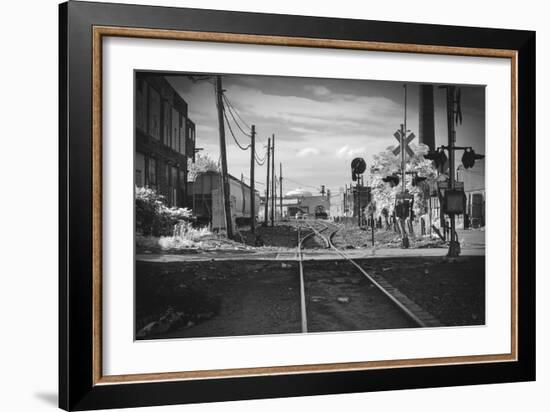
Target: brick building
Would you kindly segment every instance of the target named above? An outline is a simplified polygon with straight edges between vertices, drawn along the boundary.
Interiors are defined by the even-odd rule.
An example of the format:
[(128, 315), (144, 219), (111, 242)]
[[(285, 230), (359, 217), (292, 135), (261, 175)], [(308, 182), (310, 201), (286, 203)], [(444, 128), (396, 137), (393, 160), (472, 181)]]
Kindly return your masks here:
[(188, 105), (164, 77), (150, 73), (136, 73), (135, 86), (135, 185), (139, 187), (150, 187), (165, 197), (168, 206), (186, 206), (187, 192), (187, 171), (188, 158), (194, 161), (195, 151), (195, 124), (188, 118)]

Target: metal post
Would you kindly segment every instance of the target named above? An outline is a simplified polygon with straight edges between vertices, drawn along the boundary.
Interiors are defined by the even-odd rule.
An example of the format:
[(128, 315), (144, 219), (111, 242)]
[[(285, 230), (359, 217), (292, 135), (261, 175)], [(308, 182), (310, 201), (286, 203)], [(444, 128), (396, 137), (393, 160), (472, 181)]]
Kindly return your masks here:
[(274, 167), (275, 161), (275, 136), (273, 133), (272, 137), (271, 146), (271, 181), (272, 187), (271, 194), (272, 192), (271, 201), (271, 225), (273, 228), (274, 224), (275, 210), (275, 201), (276, 195)]
[(228, 173), (227, 168), (226, 143), (225, 140), (224, 117), (223, 113), (224, 109), (223, 102), (223, 97), (222, 80), (220, 74), (216, 78), (217, 107), (218, 113), (219, 133), (220, 151), (221, 165), (222, 195), (224, 206), (227, 236), (229, 239), (233, 239), (230, 198), (230, 190)]
[(357, 180), (356, 188), (357, 206), (358, 226), (359, 227), (361, 227), (361, 210), (360, 191), (360, 177), (358, 177)]
[(282, 221), (283, 215), (283, 198), (282, 183), (283, 179), (282, 174), (282, 163), (280, 163), (280, 170), (279, 183), (280, 201), (280, 215)]
[(374, 225), (375, 227), (374, 220), (374, 216), (372, 212), (371, 213), (371, 223), (372, 227), (371, 228), (372, 236), (371, 240), (373, 248), (374, 246), (375, 241), (375, 237), (374, 230), (375, 230)]
[(270, 160), (271, 144), (271, 140), (272, 139), (268, 138), (267, 147), (267, 162), (266, 185), (266, 190), (265, 205), (264, 220), (264, 224), (266, 227), (268, 223), (269, 209), (269, 203), (270, 181)]
[(250, 178), (250, 206), (251, 228), (251, 233), (255, 233), (256, 218), (255, 213), (255, 132), (255, 125), (251, 125), (251, 155)]

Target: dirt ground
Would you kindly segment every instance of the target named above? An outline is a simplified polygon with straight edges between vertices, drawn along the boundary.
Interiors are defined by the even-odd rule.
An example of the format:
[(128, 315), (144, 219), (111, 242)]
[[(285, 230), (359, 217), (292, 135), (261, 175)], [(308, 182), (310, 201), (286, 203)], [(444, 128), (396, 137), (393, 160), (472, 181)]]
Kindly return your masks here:
[(380, 275), (392, 285), (446, 325), (483, 325), (485, 321), (485, 257), (480, 256), (453, 258), (425, 258), (419, 257), (395, 259), (380, 259), (359, 261), (362, 267), (367, 271)]
[[(300, 333), (299, 263), (279, 261), (219, 261), (151, 263), (137, 261), (136, 266), (136, 337), (140, 339), (252, 335), (290, 333)], [(452, 260), (438, 257), (416, 257), (412, 258), (381, 258), (356, 260), (369, 272), (383, 277), (392, 285), (445, 325), (479, 325), (485, 323), (485, 277), (483, 257), (463, 257)], [(306, 261), (304, 265), (309, 331), (359, 330), (408, 327), (412, 326), (390, 307), (358, 272), (343, 261)]]
[(172, 308), (176, 311), (184, 314), (182, 322), (174, 324), (169, 330), (156, 332), (142, 338), (196, 337), (254, 335), (298, 332), (300, 328), (299, 295), (299, 279), (290, 265), (285, 267), (279, 262), (245, 261), (217, 261), (213, 262), (193, 262), (161, 264), (138, 262), (136, 270), (136, 331), (156, 320)]
[[(338, 231), (333, 238), (334, 245), (339, 248), (372, 248), (372, 232), (370, 228), (359, 228), (355, 226), (346, 226)], [(391, 230), (381, 229), (375, 229), (374, 237), (375, 247), (380, 248), (401, 248), (402, 240), (400, 234)], [(415, 238), (410, 237), (410, 248), (439, 247), (443, 248), (447, 247), (445, 243), (436, 238), (422, 237), (417, 235)]]
[[(297, 226), (300, 222), (277, 223), (274, 227), (269, 226), (265, 227), (260, 225), (256, 230), (256, 236), (251, 235), (249, 231), (241, 231), (240, 234), (244, 243), (250, 246), (266, 246), (292, 248), (297, 246), (297, 237), (298, 231)], [(333, 242), (336, 247), (349, 249), (362, 248), (372, 248), (372, 233), (370, 229), (366, 228), (362, 228), (352, 225), (346, 225), (337, 232), (333, 238)], [(374, 234), (375, 246), (379, 248), (401, 248), (401, 235), (392, 230), (376, 229)], [(448, 247), (438, 239), (433, 239), (418, 236), (414, 239), (410, 238), (411, 248), (438, 247)], [(310, 240), (306, 241), (305, 248), (322, 248), (326, 245), (319, 239), (314, 237)], [(302, 229), (302, 235), (309, 231)], [(326, 221), (321, 220), (317, 222), (322, 223)]]
[(315, 332), (372, 330), (405, 328), (417, 326), (406, 316), (350, 263), (346, 261), (331, 261), (327, 262), (313, 261), (304, 262), (305, 285), (307, 300), (308, 332)]

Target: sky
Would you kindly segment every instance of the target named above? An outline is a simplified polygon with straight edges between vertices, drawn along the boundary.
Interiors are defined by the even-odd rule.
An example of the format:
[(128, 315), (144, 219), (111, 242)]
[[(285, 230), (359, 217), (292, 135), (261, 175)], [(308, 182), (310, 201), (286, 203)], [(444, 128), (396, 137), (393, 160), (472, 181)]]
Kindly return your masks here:
[[(372, 156), (398, 144), (393, 135), (405, 120), (404, 83), (383, 81), (240, 75), (222, 75), (224, 94), (247, 125), (256, 125), (256, 150), (260, 158), (264, 156), (268, 137), (275, 135), (275, 165), (278, 178), (280, 162), (283, 168), (283, 194), (299, 187), (316, 193), (322, 184), (334, 193), (351, 182), (351, 159), (362, 156), (369, 166), (372, 162)], [(193, 82), (187, 74), (165, 77), (187, 103), (189, 118), (196, 123), (196, 146), (215, 160), (219, 159), (219, 130), (213, 77)], [(463, 123), (456, 126), (456, 145), (471, 146), (478, 153), (485, 154), (485, 86), (463, 86), (462, 91)], [(243, 174), (247, 180), (250, 172), (250, 152), (238, 149), (226, 124), (227, 161), (229, 173), (238, 178)], [(445, 90), (435, 86), (434, 91), (436, 146), (447, 144), (446, 99)], [(408, 83), (407, 88), (407, 128), (418, 137), (418, 84)], [(256, 189), (263, 192), (266, 178), (266, 164), (255, 168)], [(250, 137), (246, 136), (237, 128), (228, 114), (234, 134), (242, 146), (250, 144)], [(416, 137), (412, 143), (419, 143)], [(461, 155), (458, 151), (458, 165)]]

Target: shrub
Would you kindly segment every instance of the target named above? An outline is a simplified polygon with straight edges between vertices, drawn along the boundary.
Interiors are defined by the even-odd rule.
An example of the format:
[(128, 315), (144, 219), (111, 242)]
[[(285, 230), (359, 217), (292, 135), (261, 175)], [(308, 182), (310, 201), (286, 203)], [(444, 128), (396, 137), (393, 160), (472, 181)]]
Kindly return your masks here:
[(136, 231), (140, 234), (147, 236), (165, 236), (172, 235), (175, 225), (183, 221), (191, 221), (192, 217), (191, 211), (187, 208), (167, 207), (163, 196), (158, 194), (155, 190), (148, 188), (136, 187), (135, 193), (136, 227)]

